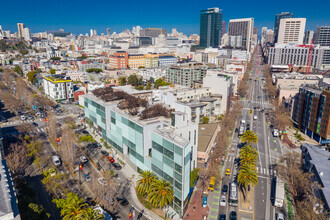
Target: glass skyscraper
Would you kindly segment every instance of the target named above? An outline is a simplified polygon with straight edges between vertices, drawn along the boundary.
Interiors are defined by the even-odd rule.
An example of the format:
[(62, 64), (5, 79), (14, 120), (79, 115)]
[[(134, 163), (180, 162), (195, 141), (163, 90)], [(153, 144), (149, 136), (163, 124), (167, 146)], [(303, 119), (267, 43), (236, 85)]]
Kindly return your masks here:
[(217, 47), (221, 44), (222, 28), (222, 13), (219, 8), (210, 8), (206, 10), (201, 10), (200, 17), (200, 47), (203, 48), (212, 47), (216, 48)]
[(277, 43), (278, 39), (278, 35), (279, 31), (280, 20), (283, 18), (293, 18), (293, 13), (287, 12), (283, 12), (280, 14), (276, 14), (275, 18), (274, 31), (274, 43)]

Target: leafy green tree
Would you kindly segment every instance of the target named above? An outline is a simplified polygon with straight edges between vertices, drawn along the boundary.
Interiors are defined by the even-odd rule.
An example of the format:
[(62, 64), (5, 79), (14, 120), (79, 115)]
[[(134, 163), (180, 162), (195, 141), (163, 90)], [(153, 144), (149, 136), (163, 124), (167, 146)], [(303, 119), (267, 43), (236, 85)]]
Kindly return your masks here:
[(51, 69), (50, 72), (50, 74), (55, 74), (56, 72), (56, 70), (55, 69)]
[(257, 160), (258, 154), (257, 150), (249, 145), (245, 145), (247, 146), (242, 147), (239, 153), (240, 163), (243, 165), (247, 165), (256, 167), (257, 163)]
[(247, 165), (242, 165), (244, 166), (240, 166), (237, 178), (237, 182), (243, 192), (247, 192), (245, 191), (251, 187), (249, 186), (256, 186), (258, 183), (258, 178), (257, 173), (255, 167), (254, 167)]
[(0, 68), (0, 72), (5, 72), (3, 71), (5, 70)]
[(94, 209), (90, 207), (87, 208), (83, 210), (81, 218), (83, 219), (90, 220), (102, 220), (106, 217), (104, 215), (99, 213), (99, 211)]
[(119, 84), (121, 85), (119, 86), (123, 86), (126, 85), (127, 82), (125, 77), (121, 77), (120, 80)]
[(136, 88), (136, 90), (143, 90), (144, 88), (144, 86), (142, 85), (138, 85)]
[(151, 84), (152, 83), (148, 82), (146, 88), (146, 90), (151, 90)]
[(241, 141), (244, 143), (250, 144), (254, 144), (258, 142), (258, 137), (256, 133), (250, 130), (246, 130), (248, 131), (245, 131), (241, 137)]
[(22, 50), (20, 50), (20, 52), (23, 56), (29, 53), (28, 50), (24, 49)]
[(15, 66), (14, 71), (20, 75), (23, 75), (23, 71), (22, 70), (20, 67), (21, 66)]
[(195, 169), (191, 171), (190, 176), (190, 187), (194, 187), (196, 183), (197, 179), (198, 181), (199, 174), (199, 170), (200, 169), (196, 168)]
[(127, 82), (127, 84), (130, 84), (134, 86), (138, 86), (139, 84), (139, 80), (137, 76), (135, 75), (137, 74), (133, 74), (129, 76)]
[(50, 58), (50, 60), (58, 61), (61, 60), (61, 57), (54, 57)]
[(78, 197), (77, 194), (73, 193), (68, 193), (65, 199), (54, 199), (53, 201), (60, 210), (61, 216), (63, 216), (63, 220), (81, 219), (84, 213), (84, 210), (87, 206), (83, 199)]
[(34, 203), (30, 203), (28, 206), (34, 213), (38, 214), (38, 218), (41, 219), (48, 219), (52, 216), (48, 213), (47, 213), (42, 205), (39, 205)]
[(37, 73), (41, 73), (43, 71), (39, 68), (36, 68), (35, 72)]
[(28, 81), (33, 82), (34, 79), (36, 75), (35, 71), (31, 71), (27, 73), (27, 75)]
[(156, 179), (156, 180), (152, 182), (150, 189), (148, 192), (148, 201), (155, 207), (162, 208), (166, 206), (167, 205), (172, 203), (174, 197), (174, 193), (173, 189), (171, 185), (168, 181)]
[(139, 66), (138, 69), (144, 69), (146, 67), (142, 66)]
[(209, 122), (209, 118), (205, 116), (202, 118), (202, 123), (204, 124), (208, 124)]
[(95, 72), (93, 73), (98, 73), (103, 72), (103, 70), (99, 68), (90, 68), (85, 71), (89, 73)]
[(158, 89), (160, 85), (161, 86), (166, 86), (172, 84), (170, 83), (169, 83), (165, 81), (164, 81), (160, 78), (156, 80), (154, 84), (154, 87)]
[(95, 142), (95, 141), (91, 135), (83, 135), (83, 136), (79, 138), (79, 142), (89, 142), (90, 143)]
[(33, 82), (32, 82), (34, 85), (38, 82), (37, 77), (34, 77)]
[(150, 77), (149, 81), (152, 83), (156, 82), (154, 81), (156, 80), (152, 77)]
[(137, 187), (136, 187), (138, 192), (142, 195), (144, 195), (150, 191), (151, 185), (157, 178), (155, 174), (151, 171), (150, 170), (146, 170), (139, 174), (139, 180), (137, 182)]

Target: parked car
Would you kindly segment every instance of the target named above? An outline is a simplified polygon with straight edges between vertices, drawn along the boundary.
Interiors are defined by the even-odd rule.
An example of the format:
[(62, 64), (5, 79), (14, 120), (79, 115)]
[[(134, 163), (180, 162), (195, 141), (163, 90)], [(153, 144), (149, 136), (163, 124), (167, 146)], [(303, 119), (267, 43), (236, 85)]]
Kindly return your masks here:
[(83, 163), (87, 163), (88, 162), (88, 158), (84, 155), (80, 157), (80, 159)]
[(276, 220), (284, 220), (284, 216), (283, 213), (276, 213)]
[(36, 127), (40, 126), (35, 122), (34, 122), (31, 124), (35, 127)]
[(29, 115), (26, 117), (30, 120), (33, 120), (35, 118), (33, 116)]
[(82, 133), (84, 134), (88, 134), (90, 133), (86, 130), (83, 130)]
[(24, 115), (22, 115), (20, 116), (21, 120), (26, 120), (26, 116)]
[(221, 197), (220, 204), (220, 206), (226, 206), (226, 198), (223, 194)]
[(122, 168), (121, 165), (120, 165), (117, 163), (112, 163), (112, 165), (113, 165), (115, 169), (120, 170)]
[(226, 215), (224, 214), (220, 214), (219, 219), (220, 220), (226, 220)]
[(109, 153), (106, 151), (101, 151), (102, 154), (106, 156), (109, 156)]
[(55, 166), (60, 166), (61, 165), (61, 161), (59, 157), (57, 155), (53, 155), (55, 156), (52, 156), (52, 160)]
[(106, 180), (102, 177), (101, 177), (97, 179), (99, 180), (98, 181), (101, 185), (106, 186), (108, 185)]
[(222, 189), (222, 193), (225, 194), (228, 192), (228, 185), (223, 185)]
[(128, 200), (126, 198), (122, 197), (118, 197), (115, 199), (119, 202), (120, 202), (121, 205), (126, 206), (129, 204)]
[(226, 175), (230, 175), (231, 171), (230, 169), (226, 169), (225, 174)]
[(107, 160), (112, 163), (116, 162), (115, 161), (113, 157), (109, 156), (107, 156)]
[(90, 178), (89, 174), (85, 173), (87, 174), (83, 174), (83, 176), (87, 182), (90, 182), (91, 180), (91, 176)]

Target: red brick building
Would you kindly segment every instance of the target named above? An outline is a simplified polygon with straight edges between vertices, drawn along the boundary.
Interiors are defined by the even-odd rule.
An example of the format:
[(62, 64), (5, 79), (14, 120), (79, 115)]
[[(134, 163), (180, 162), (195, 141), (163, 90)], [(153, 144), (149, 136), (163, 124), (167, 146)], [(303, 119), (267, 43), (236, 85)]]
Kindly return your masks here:
[(113, 55), (109, 57), (109, 62), (110, 68), (117, 69), (127, 69), (128, 65), (128, 53), (124, 51), (117, 51), (117, 52), (113, 54)]

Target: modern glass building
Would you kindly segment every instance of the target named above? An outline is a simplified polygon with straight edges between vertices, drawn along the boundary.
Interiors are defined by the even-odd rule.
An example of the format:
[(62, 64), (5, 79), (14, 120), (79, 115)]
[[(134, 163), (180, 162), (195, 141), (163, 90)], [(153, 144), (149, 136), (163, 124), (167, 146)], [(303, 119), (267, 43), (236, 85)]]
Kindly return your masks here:
[(293, 13), (287, 12), (283, 12), (280, 14), (276, 14), (275, 18), (274, 31), (274, 43), (277, 43), (278, 41), (278, 35), (279, 31), (280, 21), (282, 18), (293, 18)]
[(174, 192), (174, 200), (171, 206), (180, 216), (183, 216), (188, 206), (188, 198), (190, 187), (190, 171), (196, 167), (197, 161), (198, 125), (189, 121), (187, 115), (181, 112), (173, 112), (171, 119), (159, 117), (141, 120), (138, 116), (133, 116), (124, 110), (119, 109), (117, 106), (118, 101), (109, 102), (105, 102), (92, 94), (85, 95), (85, 110), (86, 120), (94, 126), (106, 142), (114, 147), (128, 163), (139, 172), (146, 170), (151, 170), (160, 178), (168, 181), (172, 184)]
[(319, 44), (321, 46), (330, 46), (330, 26), (320, 26), (322, 27), (317, 27), (314, 36), (313, 43), (315, 44)]
[(222, 13), (219, 8), (210, 8), (206, 10), (201, 10), (200, 15), (200, 47), (203, 48), (211, 47), (216, 48), (220, 45), (221, 45), (222, 27)]

